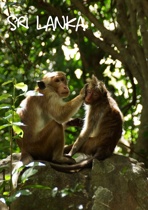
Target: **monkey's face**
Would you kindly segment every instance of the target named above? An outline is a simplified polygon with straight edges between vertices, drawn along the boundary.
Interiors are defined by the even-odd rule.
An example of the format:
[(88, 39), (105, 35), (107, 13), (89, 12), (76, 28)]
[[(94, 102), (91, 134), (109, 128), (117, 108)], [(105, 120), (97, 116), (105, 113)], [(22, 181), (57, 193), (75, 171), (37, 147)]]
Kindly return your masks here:
[(88, 104), (92, 105), (93, 104), (98, 101), (98, 100), (100, 96), (99, 92), (96, 90), (94, 89), (96, 88), (92, 88), (88, 86), (87, 91), (86, 89), (85, 103)]
[(93, 105), (97, 103), (104, 98), (106, 98), (107, 94), (107, 91), (105, 86), (103, 82), (99, 81), (95, 82), (90, 80), (87, 87), (86, 91), (85, 102), (87, 104)]
[(67, 82), (66, 77), (62, 75), (59, 75), (55, 77), (53, 79), (52, 77), (52, 82), (50, 84), (58, 94), (61, 98), (65, 98), (68, 97), (70, 92), (69, 89)]
[(50, 95), (51, 91), (52, 91), (56, 92), (59, 96), (59, 97), (64, 98), (68, 97), (70, 92), (69, 89), (66, 78), (65, 74), (62, 72), (56, 72), (52, 73), (48, 73), (44, 76), (43, 80), (38, 82), (38, 86), (40, 91), (41, 92), (47, 96), (49, 92)]

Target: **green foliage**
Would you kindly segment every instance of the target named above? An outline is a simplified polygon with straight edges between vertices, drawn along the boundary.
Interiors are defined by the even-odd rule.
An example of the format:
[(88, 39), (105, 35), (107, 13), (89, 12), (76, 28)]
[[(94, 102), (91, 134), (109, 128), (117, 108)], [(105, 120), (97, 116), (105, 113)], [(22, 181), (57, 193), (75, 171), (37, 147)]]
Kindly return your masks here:
[[(0, 118), (1, 123), (0, 130), (0, 131), (4, 138), (0, 139), (0, 144), (5, 146), (2, 147), (5, 148), (8, 150), (6, 151), (4, 150), (4, 155), (9, 154), (11, 154), (13, 150), (13, 140), (15, 139), (13, 135), (13, 130), (16, 134), (17, 135), (22, 135), (22, 131), (19, 127), (23, 124), (20, 121), (19, 115), (16, 112), (16, 105), (17, 101), (27, 90), (27, 85), (26, 85), (23, 83), (16, 83), (16, 81), (14, 78), (13, 80), (9, 80), (6, 82), (2, 83), (2, 87), (6, 87), (10, 86), (10, 90), (9, 93), (5, 93), (1, 95), (0, 100), (2, 103), (0, 107), (2, 115), (3, 114)], [(25, 92), (18, 95), (16, 95), (16, 89), (18, 89), (23, 91)], [(9, 147), (5, 142), (5, 141), (9, 141), (10, 142)], [(3, 153), (1, 154), (2, 156), (3, 154)]]
[(26, 190), (19, 190), (12, 195), (8, 197), (5, 198), (6, 203), (8, 204), (6, 205), (9, 205), (18, 198), (22, 196), (28, 196), (32, 194), (28, 189), (24, 189)]
[[(4, 111), (4, 116), (1, 117), (0, 120), (2, 123), (0, 127), (0, 131), (5, 139), (0, 139), (0, 141), (1, 145), (5, 145), (3, 147), (3, 152), (5, 156), (7, 153), (11, 155), (10, 166), (10, 174), (6, 175), (3, 176), (4, 180), (0, 186), (0, 190), (5, 197), (5, 201), (6, 201), (8, 205), (18, 197), (18, 196), (23, 195), (29, 195), (29, 192), (25, 190), (23, 191), (17, 192), (16, 194), (12, 195), (11, 196), (12, 188), (12, 173), (11, 175), (12, 167), (12, 154), (16, 145), (16, 143), (14, 147), (14, 140), (17, 138), (21, 137), (23, 133), (20, 127), (24, 124), (20, 122), (20, 118), (16, 111), (16, 103), (20, 96), (24, 95), (26, 92), (28, 88), (26, 87), (28, 86), (23, 83), (16, 83), (16, 79), (12, 79), (7, 81), (2, 84), (2, 87), (11, 86), (12, 86), (12, 88), (9, 93), (10, 94), (7, 93), (3, 94), (0, 98), (0, 102), (2, 102), (1, 106), (1, 110)], [(16, 96), (16, 89), (21, 90), (24, 92)], [(1, 173), (4, 173), (6, 169), (2, 166), (0, 169)], [(5, 191), (6, 185), (9, 190), (10, 191)], [(15, 136), (14, 137), (13, 132), (15, 132)], [(7, 141), (7, 144), (4, 142)], [(6, 132), (6, 136), (5, 134), (4, 132)]]

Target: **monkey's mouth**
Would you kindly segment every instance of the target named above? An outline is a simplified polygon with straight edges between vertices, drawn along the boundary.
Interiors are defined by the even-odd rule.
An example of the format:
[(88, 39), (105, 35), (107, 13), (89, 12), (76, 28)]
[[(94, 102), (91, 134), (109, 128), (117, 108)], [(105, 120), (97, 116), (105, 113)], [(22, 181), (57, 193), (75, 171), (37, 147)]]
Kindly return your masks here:
[(66, 95), (70, 93), (67, 91), (63, 92), (62, 91), (61, 95)]
[(85, 104), (91, 104), (91, 100), (89, 101), (90, 100), (85, 100)]
[(62, 96), (60, 97), (66, 97), (70, 94), (68, 93), (70, 92), (66, 91), (64, 93), (63, 91), (60, 95)]

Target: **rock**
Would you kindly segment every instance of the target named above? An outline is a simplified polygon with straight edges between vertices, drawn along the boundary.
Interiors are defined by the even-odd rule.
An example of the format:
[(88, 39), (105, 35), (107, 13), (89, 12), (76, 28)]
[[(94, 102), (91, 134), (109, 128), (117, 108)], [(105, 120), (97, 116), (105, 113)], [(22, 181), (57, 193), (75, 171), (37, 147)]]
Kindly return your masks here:
[(118, 155), (113, 155), (113, 156), (103, 161), (94, 160), (93, 163), (92, 169), (83, 169), (82, 171), (74, 173), (65, 173), (56, 171), (50, 167), (49, 163), (46, 163), (46, 166), (35, 167), (39, 170), (30, 180), (28, 180), (22, 188), (32, 185), (36, 184), (45, 186), (50, 189), (33, 188), (29, 188), (32, 194), (28, 196), (23, 196), (19, 197), (16, 201), (12, 203), (11, 210), (20, 210), (24, 209), (29, 210), (69, 210), (67, 209), (74, 210), (80, 209), (89, 210), (135, 210), (148, 210), (148, 185), (147, 172), (142, 165), (135, 160), (130, 158)]
[(121, 209), (122, 210), (146, 210), (148, 206), (148, 183), (146, 171), (141, 166), (138, 162), (132, 159), (122, 156), (117, 156), (117, 155), (98, 163), (96, 160), (94, 163), (93, 169), (91, 174), (92, 178), (91, 184), (93, 191), (94, 202), (93, 203), (93, 210), (106, 210), (110, 209), (117, 210)]

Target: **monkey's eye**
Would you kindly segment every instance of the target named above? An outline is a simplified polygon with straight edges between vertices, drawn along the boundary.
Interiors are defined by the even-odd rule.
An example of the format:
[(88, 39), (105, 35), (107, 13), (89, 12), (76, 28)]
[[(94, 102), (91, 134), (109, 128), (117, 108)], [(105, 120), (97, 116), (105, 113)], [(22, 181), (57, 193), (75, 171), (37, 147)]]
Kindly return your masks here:
[(61, 78), (61, 81), (64, 82), (66, 80), (63, 78)]
[(87, 93), (91, 94), (89, 93), (92, 93), (92, 90), (89, 90), (88, 88)]
[(95, 92), (92, 94), (97, 97), (98, 95), (99, 97), (99, 93)]
[(61, 81), (59, 79), (55, 79), (56, 84), (57, 83)]

